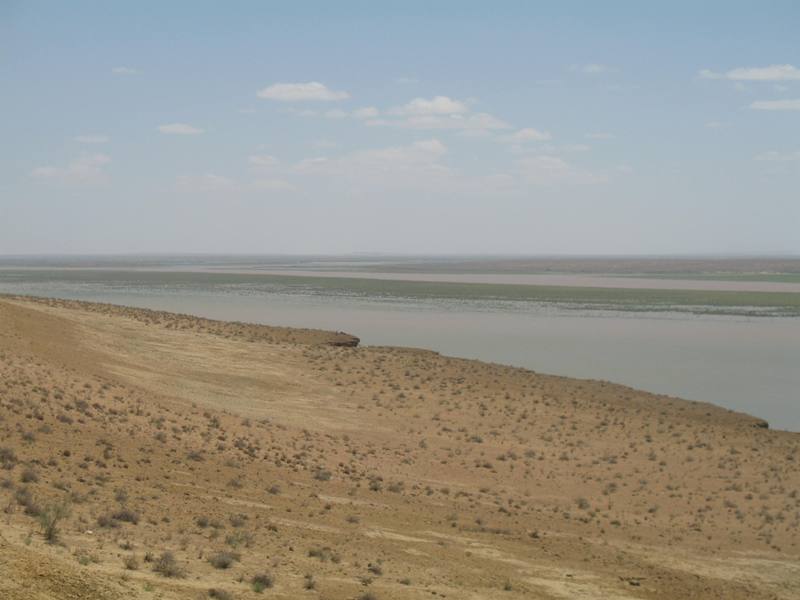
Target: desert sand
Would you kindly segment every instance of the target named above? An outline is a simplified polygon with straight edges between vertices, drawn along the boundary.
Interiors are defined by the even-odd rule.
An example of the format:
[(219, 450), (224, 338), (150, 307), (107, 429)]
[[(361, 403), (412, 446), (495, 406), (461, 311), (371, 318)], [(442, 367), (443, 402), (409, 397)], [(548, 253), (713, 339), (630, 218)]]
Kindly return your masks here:
[(189, 316), (106, 305), (5, 296), (0, 303), (0, 598), (15, 600), (240, 598), (321, 599), (687, 599), (800, 599), (800, 434), (770, 430), (762, 420), (706, 404), (656, 395), (601, 381), (576, 380), (406, 348), (362, 347), (348, 334), (219, 322)]

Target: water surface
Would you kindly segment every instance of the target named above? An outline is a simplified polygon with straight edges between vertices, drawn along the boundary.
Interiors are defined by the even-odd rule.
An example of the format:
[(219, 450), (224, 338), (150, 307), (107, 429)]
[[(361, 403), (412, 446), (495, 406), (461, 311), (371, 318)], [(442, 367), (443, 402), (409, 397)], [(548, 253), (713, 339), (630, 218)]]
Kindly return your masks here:
[(364, 344), (413, 346), (436, 350), (445, 354), (521, 366), (541, 372), (612, 381), (655, 392), (710, 402), (767, 419), (773, 428), (800, 430), (800, 318), (725, 316), (663, 312), (635, 312), (568, 309), (552, 303), (454, 298), (407, 298), (325, 290), (311, 285), (288, 286), (276, 281), (220, 280), (190, 273), (167, 275), (138, 271), (106, 274), (73, 272), (62, 278), (42, 271), (0, 272), (0, 292), (98, 301), (179, 312), (220, 319), (346, 331), (359, 336)]

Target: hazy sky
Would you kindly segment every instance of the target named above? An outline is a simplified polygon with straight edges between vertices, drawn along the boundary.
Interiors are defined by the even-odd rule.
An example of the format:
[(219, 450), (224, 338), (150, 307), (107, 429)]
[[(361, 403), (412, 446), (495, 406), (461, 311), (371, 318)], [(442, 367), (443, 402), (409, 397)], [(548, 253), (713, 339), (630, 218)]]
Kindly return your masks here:
[(0, 1), (0, 253), (119, 252), (286, 252), (650, 253), (767, 252), (800, 253), (800, 2), (574, 2), (79, 2)]

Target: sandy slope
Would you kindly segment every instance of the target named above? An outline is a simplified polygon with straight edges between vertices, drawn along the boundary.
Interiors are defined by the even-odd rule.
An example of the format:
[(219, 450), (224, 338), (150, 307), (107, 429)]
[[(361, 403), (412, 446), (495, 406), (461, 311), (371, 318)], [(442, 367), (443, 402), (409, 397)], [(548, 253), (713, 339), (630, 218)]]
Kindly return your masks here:
[[(0, 297), (0, 589), (1, 598), (204, 598), (212, 592), (219, 598), (465, 598), (799, 598), (800, 589), (800, 435), (763, 429), (759, 420), (708, 405), (653, 395), (604, 382), (572, 380), (409, 349), (346, 347), (355, 340), (343, 334), (253, 326), (102, 305)], [(69, 507), (55, 544), (45, 542), (38, 516), (61, 502)], [(153, 570), (165, 550), (173, 553), (180, 577), (166, 577)], [(269, 573), (274, 585), (257, 594), (251, 577)]]

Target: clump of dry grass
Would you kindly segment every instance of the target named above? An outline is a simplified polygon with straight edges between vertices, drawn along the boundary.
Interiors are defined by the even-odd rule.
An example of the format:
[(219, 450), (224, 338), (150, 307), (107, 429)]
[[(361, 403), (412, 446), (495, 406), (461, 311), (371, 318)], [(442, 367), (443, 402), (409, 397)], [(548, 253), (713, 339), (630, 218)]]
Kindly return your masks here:
[(172, 578), (180, 578), (185, 577), (186, 573), (185, 569), (180, 565), (174, 555), (171, 551), (165, 551), (153, 562), (152, 570), (163, 577)]

